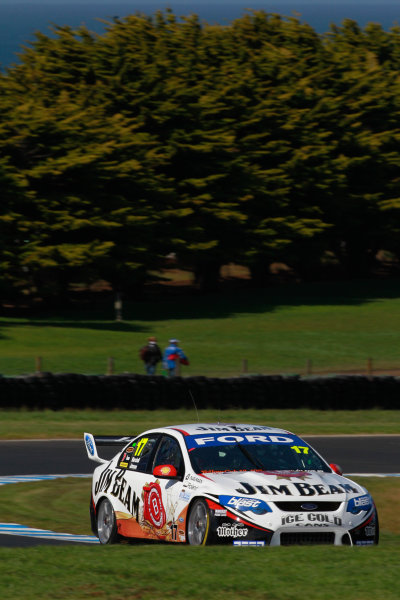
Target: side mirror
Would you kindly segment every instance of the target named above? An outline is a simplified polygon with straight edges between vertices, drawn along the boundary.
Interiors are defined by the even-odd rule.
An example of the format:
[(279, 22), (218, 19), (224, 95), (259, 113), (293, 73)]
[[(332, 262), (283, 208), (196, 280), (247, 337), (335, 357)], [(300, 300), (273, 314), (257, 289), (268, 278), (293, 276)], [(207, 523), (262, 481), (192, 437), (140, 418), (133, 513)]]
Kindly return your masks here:
[(153, 471), (153, 475), (156, 477), (173, 479), (178, 477), (177, 469), (172, 465), (166, 464), (168, 465), (159, 465), (155, 467)]
[(339, 475), (343, 475), (343, 471), (340, 466), (334, 463), (330, 463), (329, 465), (334, 472)]

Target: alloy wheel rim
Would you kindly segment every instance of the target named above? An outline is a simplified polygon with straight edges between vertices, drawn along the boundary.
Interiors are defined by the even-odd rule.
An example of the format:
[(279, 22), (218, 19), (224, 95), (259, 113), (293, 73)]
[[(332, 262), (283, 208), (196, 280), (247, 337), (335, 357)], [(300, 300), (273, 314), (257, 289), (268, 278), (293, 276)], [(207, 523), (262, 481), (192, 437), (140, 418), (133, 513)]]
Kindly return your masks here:
[(99, 510), (98, 523), (98, 530), (99, 538), (102, 543), (106, 543), (110, 539), (113, 528), (114, 523), (112, 507), (108, 501), (104, 501), (101, 505)]
[(198, 503), (192, 511), (190, 515), (188, 531), (189, 542), (193, 545), (201, 545), (203, 541), (206, 530), (207, 524), (207, 516), (206, 509), (203, 503)]

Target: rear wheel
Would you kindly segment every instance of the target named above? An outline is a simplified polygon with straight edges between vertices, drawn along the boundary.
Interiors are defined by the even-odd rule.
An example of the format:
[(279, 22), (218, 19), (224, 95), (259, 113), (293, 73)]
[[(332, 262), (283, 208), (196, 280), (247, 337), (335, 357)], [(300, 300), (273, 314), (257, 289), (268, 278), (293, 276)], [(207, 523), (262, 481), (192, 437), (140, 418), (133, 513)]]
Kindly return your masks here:
[(205, 545), (209, 536), (210, 518), (209, 509), (204, 499), (196, 499), (191, 507), (188, 519), (187, 530), (187, 540), (190, 545)]
[(98, 508), (97, 515), (97, 529), (99, 540), (101, 544), (111, 544), (116, 543), (120, 540), (117, 531), (117, 527), (115, 513), (111, 503), (108, 499), (104, 499)]

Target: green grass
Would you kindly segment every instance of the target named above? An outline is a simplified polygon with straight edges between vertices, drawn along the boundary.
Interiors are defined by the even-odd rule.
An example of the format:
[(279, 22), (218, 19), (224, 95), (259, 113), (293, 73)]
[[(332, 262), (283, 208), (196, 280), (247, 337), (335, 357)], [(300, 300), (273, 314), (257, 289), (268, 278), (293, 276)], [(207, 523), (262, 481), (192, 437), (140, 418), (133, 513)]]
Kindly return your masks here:
[[(380, 546), (370, 548), (326, 547), (256, 548), (209, 547), (203, 548), (180, 546), (148, 545), (48, 547), (44, 546), (25, 549), (0, 548), (0, 586), (2, 600), (64, 599), (79, 600), (94, 598), (117, 600), (132, 598), (147, 600), (170, 598), (177, 600), (203, 600), (209, 596), (218, 600), (241, 600), (249, 598), (257, 600), (338, 600), (397, 600), (400, 594), (398, 571), (400, 556), (400, 524), (396, 504), (400, 491), (400, 481), (393, 479), (358, 478), (373, 494), (380, 512), (382, 534)], [(88, 533), (88, 497), (91, 481), (72, 479), (51, 482), (18, 484), (0, 487), (0, 509), (3, 519), (62, 531)]]
[(0, 579), (2, 600), (64, 599), (79, 600), (94, 598), (117, 600), (128, 598), (144, 600), (157, 600), (170, 599), (179, 600), (212, 598), (216, 600), (301, 600), (305, 598), (309, 600), (398, 600), (400, 589), (398, 574), (399, 549), (393, 542), (389, 547), (359, 548), (339, 548), (317, 547), (242, 549), (238, 548), (153, 547), (42, 547), (26, 550), (0, 549), (2, 572)]
[(375, 369), (400, 369), (400, 280), (372, 280), (353, 282), (287, 285), (277, 286), (264, 290), (246, 290), (203, 296), (176, 296), (157, 301), (124, 303), (122, 323), (115, 322), (113, 304), (86, 310), (42, 314), (31, 318), (0, 318), (0, 373), (7, 375), (30, 373), (35, 370), (35, 356), (42, 356), (44, 371), (61, 372), (106, 373), (108, 356), (114, 358), (116, 372), (143, 372), (143, 367), (137, 351), (149, 335), (156, 335), (163, 347), (171, 336), (178, 337), (191, 360), (191, 365), (183, 371), (185, 375), (229, 375), (241, 373), (244, 358), (248, 361), (249, 373), (304, 373), (309, 359), (315, 371), (341, 372), (351, 370), (366, 372), (368, 358), (372, 358)]
[(96, 598), (111, 600), (123, 600), (130, 598), (141, 600), (189, 600), (202, 600), (209, 598), (220, 600), (338, 600), (398, 600), (400, 589), (398, 570), (400, 552), (396, 541), (390, 545), (371, 548), (336, 548), (332, 547), (286, 548), (249, 548), (144, 547), (40, 547), (24, 550), (0, 548), (2, 574), (0, 578), (2, 600), (41, 600), (80, 600)]
[(132, 411), (75, 411), (71, 410), (57, 411), (0, 411), (0, 439), (82, 438), (84, 430), (96, 434), (121, 434), (134, 435), (150, 428), (168, 425), (196, 422), (198, 417), (201, 422), (212, 422), (221, 421), (270, 425), (290, 430), (300, 435), (359, 434), (398, 434), (400, 430), (400, 410), (321, 411), (304, 409), (228, 410), (224, 411), (212, 410), (199, 410), (197, 414), (194, 410)]

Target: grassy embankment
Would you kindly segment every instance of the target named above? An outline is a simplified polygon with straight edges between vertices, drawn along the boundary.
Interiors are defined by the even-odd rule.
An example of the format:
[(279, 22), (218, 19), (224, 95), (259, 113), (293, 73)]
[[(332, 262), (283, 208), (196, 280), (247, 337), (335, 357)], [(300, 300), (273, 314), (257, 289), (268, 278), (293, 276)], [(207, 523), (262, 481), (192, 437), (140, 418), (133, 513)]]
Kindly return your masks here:
[[(380, 546), (371, 548), (325, 547), (302, 547), (258, 549), (211, 547), (204, 548), (137, 545), (105, 547), (96, 546), (42, 547), (22, 549), (0, 548), (1, 571), (0, 576), (1, 596), (3, 600), (63, 599), (78, 600), (93, 598), (116, 600), (129, 597), (149, 600), (171, 598), (178, 600), (202, 600), (209, 595), (218, 600), (242, 600), (249, 597), (258, 600), (299, 600), (305, 597), (309, 600), (397, 600), (400, 593), (398, 570), (400, 555), (400, 519), (397, 507), (400, 493), (400, 481), (395, 479), (358, 478), (373, 494), (380, 512), (382, 533)], [(0, 513), (4, 519), (59, 531), (89, 533), (88, 508), (90, 480), (71, 479), (49, 482), (11, 485), (0, 487)]]
[(253, 548), (213, 547), (151, 547), (147, 546), (127, 547), (42, 547), (23, 550), (0, 548), (2, 571), (0, 577), (2, 600), (84, 600), (88, 599), (119, 600), (130, 598), (141, 600), (203, 600), (210, 597), (216, 600), (338, 600), (398, 600), (400, 589), (398, 574), (399, 552), (398, 543), (371, 548), (325, 547)]
[(157, 301), (125, 303), (123, 310), (124, 322), (115, 322), (112, 302), (107, 306), (57, 314), (48, 313), (29, 318), (0, 318), (0, 373), (7, 375), (30, 373), (35, 371), (35, 357), (42, 356), (44, 370), (54, 372), (106, 373), (108, 356), (114, 358), (116, 372), (144, 372), (137, 351), (149, 335), (156, 335), (163, 347), (171, 336), (178, 337), (191, 360), (191, 365), (184, 370), (184, 375), (210, 375), (223, 376), (240, 374), (244, 359), (248, 360), (248, 371), (254, 373), (305, 373), (307, 361), (312, 361), (314, 371), (344, 372), (349, 371), (366, 372), (368, 358), (372, 358), (374, 368), (382, 370), (400, 368), (400, 281), (394, 280), (301, 284), (289, 284), (261, 290), (238, 290), (233, 293), (212, 294), (204, 296), (176, 296)]
[(93, 411), (89, 410), (79, 411), (0, 411), (0, 440), (15, 439), (82, 438), (84, 430), (96, 434), (119, 435), (134, 435), (153, 427), (194, 422), (198, 419), (203, 422), (215, 422), (219, 421), (261, 424), (287, 429), (301, 435), (366, 434), (400, 434), (400, 410), (323, 411), (303, 409), (228, 410), (224, 411), (214, 410), (201, 410), (197, 411), (193, 410), (133, 411)]

